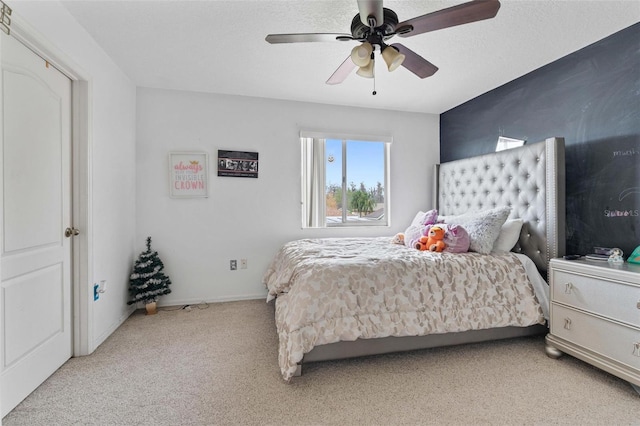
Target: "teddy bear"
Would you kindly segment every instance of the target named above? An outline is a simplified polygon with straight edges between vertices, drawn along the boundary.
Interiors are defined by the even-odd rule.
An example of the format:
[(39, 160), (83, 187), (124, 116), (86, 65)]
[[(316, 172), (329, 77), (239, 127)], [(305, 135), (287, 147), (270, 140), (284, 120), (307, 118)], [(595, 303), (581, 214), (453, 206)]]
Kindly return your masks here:
[(428, 231), (427, 235), (422, 236), (415, 245), (415, 248), (419, 250), (424, 251), (442, 252), (446, 246), (443, 240), (445, 236), (445, 229), (440, 226), (435, 225), (430, 227)]

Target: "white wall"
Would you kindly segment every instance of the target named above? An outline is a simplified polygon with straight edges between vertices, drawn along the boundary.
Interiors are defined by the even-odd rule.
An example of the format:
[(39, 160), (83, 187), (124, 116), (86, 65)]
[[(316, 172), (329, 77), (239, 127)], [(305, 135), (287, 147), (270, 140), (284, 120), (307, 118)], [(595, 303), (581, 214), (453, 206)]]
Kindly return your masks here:
[(25, 21), (51, 43), (55, 48), (66, 55), (90, 77), (91, 96), (90, 113), (92, 117), (90, 131), (91, 161), (89, 166), (91, 183), (91, 229), (81, 231), (91, 233), (89, 282), (79, 284), (89, 286), (101, 280), (107, 280), (109, 290), (96, 302), (92, 302), (89, 347), (94, 348), (110, 335), (132, 311), (126, 304), (128, 297), (128, 278), (135, 255), (135, 119), (135, 86), (72, 17), (59, 2), (14, 2), (10, 4), (16, 16)]
[[(312, 237), (392, 235), (405, 229), (417, 210), (431, 207), (433, 165), (439, 160), (439, 116), (433, 115), (395, 112), (253, 98), (142, 88), (137, 89), (137, 144), (136, 148), (137, 224), (136, 250), (143, 251), (146, 237), (150, 235), (172, 281), (172, 293), (161, 298), (159, 303), (164, 305), (263, 297), (266, 293), (261, 280), (270, 260), (282, 244), (292, 239)], [(349, 134), (390, 135), (394, 138), (391, 149), (391, 228), (301, 229), (300, 196), (300, 151), (298, 135), (300, 130), (325, 130)], [(181, 150), (208, 152), (210, 162), (210, 197), (205, 199), (169, 199), (168, 180), (168, 152)], [(217, 177), (217, 149), (259, 151), (259, 179)], [(229, 271), (229, 259), (248, 259), (248, 270)]]

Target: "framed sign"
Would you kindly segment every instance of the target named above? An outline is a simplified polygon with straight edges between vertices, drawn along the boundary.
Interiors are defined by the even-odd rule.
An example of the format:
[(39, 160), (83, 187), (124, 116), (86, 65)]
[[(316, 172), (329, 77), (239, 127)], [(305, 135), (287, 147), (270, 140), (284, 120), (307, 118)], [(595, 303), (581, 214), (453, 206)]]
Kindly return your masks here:
[(208, 197), (208, 154), (201, 152), (172, 152), (169, 154), (170, 192), (170, 198), (183, 198)]
[(218, 176), (245, 177), (254, 178), (258, 178), (258, 153), (256, 152), (228, 151), (224, 150), (218, 150)]

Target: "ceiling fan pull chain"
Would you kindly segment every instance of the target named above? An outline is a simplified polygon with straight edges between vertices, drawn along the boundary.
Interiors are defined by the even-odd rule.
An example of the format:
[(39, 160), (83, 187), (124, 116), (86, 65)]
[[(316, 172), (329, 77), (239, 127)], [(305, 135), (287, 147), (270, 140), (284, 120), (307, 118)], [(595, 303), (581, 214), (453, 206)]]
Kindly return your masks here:
[(375, 60), (373, 52), (372, 52), (371, 56), (371, 60), (373, 64), (372, 73), (373, 71), (373, 90), (372, 94), (374, 97), (377, 93), (375, 85), (375, 78), (376, 80), (375, 71)]

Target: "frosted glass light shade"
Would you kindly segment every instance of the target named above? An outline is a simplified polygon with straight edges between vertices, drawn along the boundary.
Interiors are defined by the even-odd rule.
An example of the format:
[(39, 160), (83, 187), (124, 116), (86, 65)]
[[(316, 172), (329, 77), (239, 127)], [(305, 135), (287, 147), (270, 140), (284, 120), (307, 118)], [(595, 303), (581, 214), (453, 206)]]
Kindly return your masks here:
[(388, 71), (393, 71), (399, 67), (403, 62), (405, 58), (405, 55), (401, 54), (393, 47), (389, 46), (382, 51), (382, 56), (384, 60), (388, 67)]
[(371, 60), (370, 56), (373, 51), (373, 47), (369, 42), (365, 42), (360, 45), (353, 48), (351, 54), (351, 58), (354, 64), (360, 67), (367, 66)]
[(374, 60), (370, 60), (368, 64), (365, 66), (359, 68), (356, 73), (358, 75), (365, 78), (373, 78), (374, 76)]

